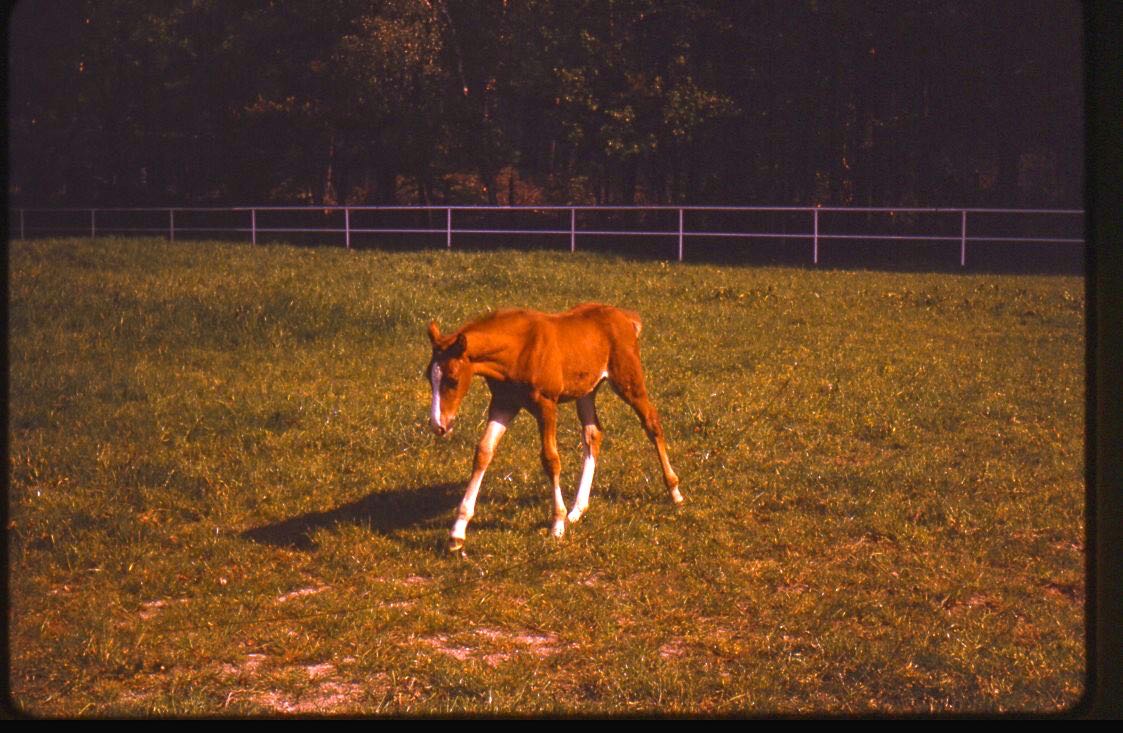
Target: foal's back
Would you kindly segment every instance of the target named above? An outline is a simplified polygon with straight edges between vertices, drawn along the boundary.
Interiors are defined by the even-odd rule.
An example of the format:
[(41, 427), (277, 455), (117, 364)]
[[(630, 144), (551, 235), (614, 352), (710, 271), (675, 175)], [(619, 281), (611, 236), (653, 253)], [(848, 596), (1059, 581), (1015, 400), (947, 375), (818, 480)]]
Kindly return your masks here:
[(522, 350), (512, 374), (515, 380), (531, 383), (563, 399), (575, 399), (588, 393), (607, 372), (613, 372), (615, 364), (636, 359), (638, 334), (641, 327), (638, 315), (615, 307), (587, 302), (563, 313), (551, 314), (530, 310), (509, 310), (496, 312), (473, 326), (482, 330), (503, 331), (522, 342)]
[(584, 344), (595, 343), (603, 348), (620, 347), (631, 347), (635, 345), (640, 327), (639, 316), (615, 307), (592, 303), (586, 303), (560, 314), (543, 314), (544, 322), (553, 327), (559, 345), (572, 359), (573, 349), (580, 350)]
[(584, 303), (562, 313), (545, 313), (528, 309), (510, 309), (497, 311), (465, 327), (464, 332), (482, 331), (494, 334), (501, 333), (524, 342), (528, 348), (544, 341), (563, 348), (571, 348), (585, 342), (609, 342), (632, 345), (636, 342), (641, 326), (640, 317), (635, 313), (611, 306), (594, 303)]

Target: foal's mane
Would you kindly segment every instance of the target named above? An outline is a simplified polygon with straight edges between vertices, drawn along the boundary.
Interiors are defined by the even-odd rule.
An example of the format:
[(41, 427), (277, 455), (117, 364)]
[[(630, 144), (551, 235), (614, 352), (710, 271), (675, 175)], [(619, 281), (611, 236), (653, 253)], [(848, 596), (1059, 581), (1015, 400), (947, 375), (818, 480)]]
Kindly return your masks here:
[(489, 310), (469, 320), (454, 333), (458, 334), (467, 331), (472, 328), (487, 325), (501, 317), (514, 314), (520, 312), (526, 312), (526, 309), (508, 308)]

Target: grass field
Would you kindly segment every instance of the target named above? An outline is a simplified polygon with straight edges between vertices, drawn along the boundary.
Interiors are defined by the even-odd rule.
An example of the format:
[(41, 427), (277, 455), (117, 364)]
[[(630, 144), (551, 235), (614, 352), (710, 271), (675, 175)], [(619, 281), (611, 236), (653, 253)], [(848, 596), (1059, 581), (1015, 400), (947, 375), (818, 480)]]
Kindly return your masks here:
[[(10, 242), (9, 551), (11, 697), (34, 715), (157, 715), (503, 713), (702, 713), (1055, 711), (1077, 703), (1084, 691), (1083, 284), (1081, 278), (945, 275), (679, 265), (567, 253), (402, 253), (134, 240)], [(436, 317), (445, 331), (490, 308), (521, 305), (556, 311), (589, 299), (627, 306), (644, 315), (642, 354), (687, 505), (673, 512), (652, 450), (632, 412), (606, 389), (597, 401), (606, 436), (588, 514), (558, 542), (546, 537), (551, 508), (533, 419), (516, 419), (488, 472), (463, 558), (444, 550), (488, 402), (482, 381), (469, 395), (451, 440), (428, 431), (427, 322)], [(578, 421), (566, 405), (558, 430), (568, 502), (580, 471)]]

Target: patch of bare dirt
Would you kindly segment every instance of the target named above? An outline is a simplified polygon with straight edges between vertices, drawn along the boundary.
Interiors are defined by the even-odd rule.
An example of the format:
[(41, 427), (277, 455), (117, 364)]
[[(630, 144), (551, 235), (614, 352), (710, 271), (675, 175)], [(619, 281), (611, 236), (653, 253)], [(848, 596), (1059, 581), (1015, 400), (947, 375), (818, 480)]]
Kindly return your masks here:
[(330, 663), (320, 663), (322, 664), (306, 665), (304, 668), (310, 679), (316, 679), (330, 676), (336, 672), (336, 667)]
[[(363, 697), (366, 687), (353, 682), (341, 682), (328, 680), (324, 682), (313, 691), (296, 695), (275, 690), (258, 691), (254, 690), (234, 691), (227, 700), (227, 705), (239, 698), (274, 712), (286, 714), (326, 714), (353, 711), (356, 704)], [(234, 694), (241, 691), (241, 695)]]
[(680, 657), (684, 655), (686, 651), (684, 643), (680, 640), (676, 639), (663, 644), (659, 650), (659, 656), (663, 659), (671, 659)]
[(435, 650), (445, 655), (453, 657), (463, 662), (473, 656), (474, 649), (470, 647), (451, 644), (449, 643), (446, 635), (440, 634), (434, 636), (421, 638), (421, 641)]
[(586, 587), (596, 587), (602, 584), (602, 577), (599, 573), (593, 572), (580, 580), (579, 582)]
[(267, 659), (266, 655), (255, 653), (245, 655), (237, 664), (227, 663), (222, 665), (221, 670), (224, 676), (233, 677), (242, 677), (256, 672)]
[(147, 602), (142, 604), (138, 613), (139, 617), (143, 620), (147, 620), (156, 616), (162, 609), (175, 604), (186, 604), (190, 602), (190, 598), (179, 598), (181, 599), (167, 600), (163, 599)]
[(278, 604), (287, 602), (296, 598), (317, 594), (327, 590), (327, 586), (308, 586), (291, 591), (280, 596), (275, 600)]
[[(352, 678), (341, 678), (337, 665), (331, 662), (299, 665), (310, 684), (296, 689), (283, 689), (292, 685), (280, 681), (290, 676), (294, 666), (276, 664), (275, 659), (263, 654), (247, 654), (239, 662), (223, 664), (221, 670), (223, 676), (237, 682), (239, 686), (229, 691), (225, 703), (226, 708), (233, 704), (247, 704), (280, 714), (327, 714), (356, 711), (360, 702), (374, 690), (390, 691), (385, 675), (379, 674), (360, 683)], [(345, 658), (344, 663), (354, 662), (353, 658)]]
[(447, 635), (441, 634), (421, 639), (423, 642), (438, 652), (455, 658), (460, 661), (478, 659), (493, 667), (520, 655), (529, 654), (543, 658), (558, 652), (559, 641), (555, 635), (547, 633), (527, 631), (510, 631), (488, 628), (478, 628), (473, 633), (474, 639), (460, 643), (451, 642)]

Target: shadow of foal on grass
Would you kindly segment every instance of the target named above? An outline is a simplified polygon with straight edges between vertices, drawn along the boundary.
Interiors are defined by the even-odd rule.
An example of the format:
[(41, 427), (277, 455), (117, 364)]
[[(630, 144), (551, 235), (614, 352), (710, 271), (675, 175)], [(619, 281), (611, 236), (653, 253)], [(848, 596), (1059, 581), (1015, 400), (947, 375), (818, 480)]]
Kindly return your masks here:
[(314, 549), (316, 545), (312, 538), (316, 530), (347, 523), (370, 527), (372, 531), (388, 534), (421, 524), (432, 518), (445, 515), (458, 505), (460, 485), (448, 483), (418, 488), (402, 488), (373, 493), (357, 501), (323, 512), (311, 512), (299, 516), (246, 530), (239, 535), (245, 539), (274, 546), (305, 550)]

